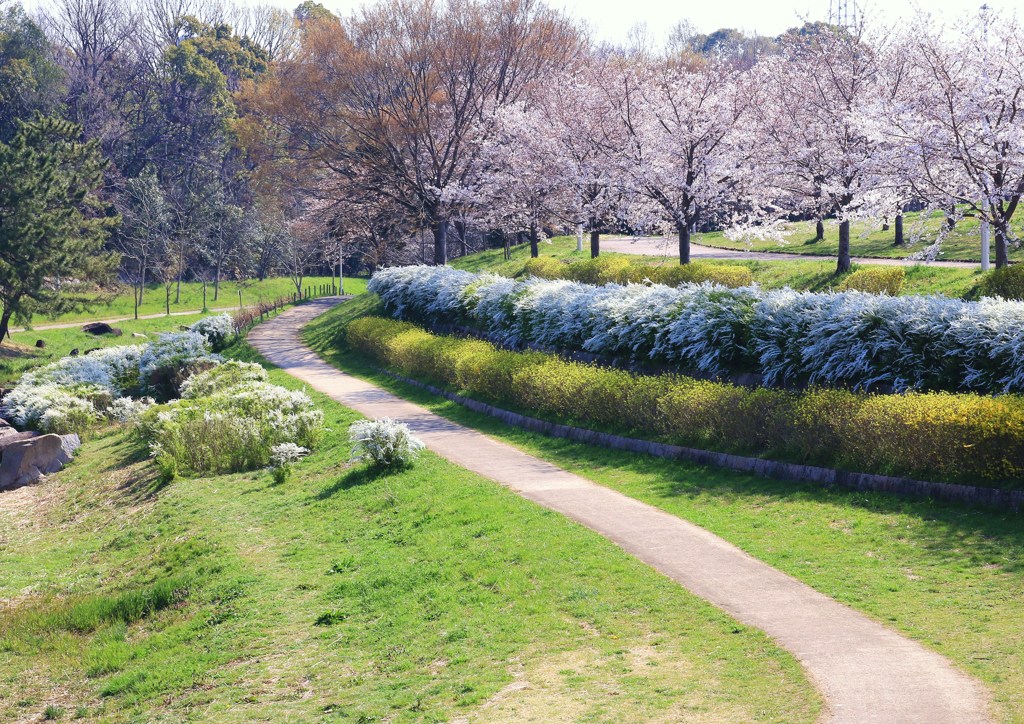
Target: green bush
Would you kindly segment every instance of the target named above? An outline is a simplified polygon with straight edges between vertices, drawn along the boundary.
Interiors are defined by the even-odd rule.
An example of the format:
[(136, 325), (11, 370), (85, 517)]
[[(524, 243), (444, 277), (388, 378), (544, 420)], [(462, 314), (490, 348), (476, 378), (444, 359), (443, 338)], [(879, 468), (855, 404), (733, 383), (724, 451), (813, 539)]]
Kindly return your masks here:
[(533, 276), (546, 279), (560, 279), (565, 278), (568, 265), (560, 260), (553, 257), (539, 257), (527, 260), (524, 267), (524, 273), (528, 276)]
[(568, 265), (565, 278), (587, 284), (601, 285), (611, 283), (625, 283), (628, 279), (628, 274), (631, 264), (627, 258), (619, 256), (598, 256), (600, 257), (574, 262)]
[[(323, 416), (305, 392), (288, 390), (259, 379), (243, 379), (234, 385), (220, 387), (210, 394), (180, 399), (164, 405), (153, 406), (141, 414), (135, 425), (137, 435), (149, 445), (151, 453), (156, 459), (162, 481), (169, 482), (179, 473), (233, 472), (264, 467), (270, 464), (273, 446), (290, 442), (309, 449), (314, 448), (322, 430)], [(223, 378), (259, 376), (251, 367), (239, 367), (226, 373)], [(199, 374), (208, 376), (187, 387), (202, 390), (216, 374), (213, 370)]]
[(841, 291), (855, 290), (875, 294), (885, 294), (896, 297), (900, 292), (905, 281), (906, 273), (902, 267), (894, 266), (872, 266), (859, 269), (845, 278), (839, 287)]
[(1024, 265), (1017, 264), (994, 270), (985, 275), (981, 283), (981, 292), (983, 296), (998, 297), (1009, 300), (1024, 300)]
[(684, 283), (698, 283), (709, 282), (732, 288), (737, 288), (751, 285), (753, 281), (753, 273), (747, 266), (715, 264), (703, 262), (692, 262), (685, 265), (664, 266), (649, 268), (654, 274), (650, 277), (652, 281), (670, 286), (678, 286)]
[(1010, 395), (997, 397), (948, 393), (910, 393), (902, 395), (877, 395), (830, 389), (813, 389), (801, 392), (761, 388), (755, 389), (673, 375), (647, 376), (567, 361), (546, 353), (501, 351), (486, 342), (433, 335), (408, 323), (370, 317), (353, 321), (347, 328), (347, 341), (353, 349), (413, 377), (428, 379), (479, 398), (581, 424), (589, 423), (649, 436), (660, 436), (679, 444), (750, 454), (774, 455), (802, 462), (843, 467), (869, 472), (968, 482), (1019, 480), (1024, 476), (1024, 398)]

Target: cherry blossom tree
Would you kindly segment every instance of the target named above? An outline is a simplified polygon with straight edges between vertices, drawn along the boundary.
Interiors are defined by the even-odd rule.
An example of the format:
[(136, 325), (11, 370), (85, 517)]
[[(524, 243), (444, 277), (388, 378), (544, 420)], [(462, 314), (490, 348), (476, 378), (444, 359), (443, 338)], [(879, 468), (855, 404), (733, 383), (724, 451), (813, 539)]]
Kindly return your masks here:
[(539, 244), (542, 228), (549, 223), (565, 224), (573, 221), (573, 196), (568, 193), (560, 161), (564, 152), (564, 132), (546, 111), (553, 98), (537, 99), (531, 104), (510, 104), (498, 110), (489, 120), (491, 131), (481, 153), (479, 174), (467, 198), (471, 209), (470, 215), (483, 226), (513, 233), (526, 232), (530, 241), (532, 258), (539, 256)]
[(720, 60), (690, 57), (683, 60), (663, 60), (624, 67), (619, 76), (620, 93), (619, 116), (628, 140), (622, 155), (625, 165), (621, 172), (641, 196), (651, 203), (646, 206), (678, 235), (679, 264), (690, 263), (690, 234), (701, 222), (725, 222), (741, 203), (750, 206), (759, 202), (751, 154), (755, 146), (749, 122), (750, 108), (757, 98), (753, 88), (732, 65)]
[(789, 198), (794, 211), (810, 212), (819, 217), (834, 213), (840, 221), (837, 274), (850, 270), (850, 221), (855, 217), (872, 214), (888, 204), (875, 173), (885, 148), (869, 130), (868, 109), (877, 101), (880, 41), (870, 42), (863, 24), (850, 28), (829, 28), (813, 35), (786, 37), (783, 54), (765, 59), (755, 69), (758, 84), (765, 90), (764, 101), (757, 104), (762, 164), (774, 177), (779, 196)]
[(906, 174), (916, 193), (936, 207), (946, 208), (962, 205), (982, 222), (990, 223), (994, 233), (997, 268), (1007, 266), (1009, 243), (1015, 241), (1010, 224), (1024, 192), (1024, 29), (1015, 18), (993, 17), (984, 12), (954, 36), (924, 19), (918, 24), (914, 34), (904, 39), (913, 61), (906, 78), (886, 109), (889, 135), (904, 148), (913, 172)]

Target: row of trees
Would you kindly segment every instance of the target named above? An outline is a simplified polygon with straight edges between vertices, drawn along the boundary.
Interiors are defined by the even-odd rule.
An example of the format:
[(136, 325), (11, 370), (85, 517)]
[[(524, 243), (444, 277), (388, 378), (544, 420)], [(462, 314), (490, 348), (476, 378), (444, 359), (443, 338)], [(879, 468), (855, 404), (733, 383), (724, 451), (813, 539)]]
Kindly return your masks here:
[[(901, 212), (910, 202), (980, 217), (994, 229), (997, 266), (1006, 265), (1015, 211), (1024, 188), (1024, 120), (1017, 110), (1024, 84), (1024, 34), (1016, 21), (995, 16), (971, 18), (952, 33), (921, 18), (906, 37), (811, 22), (775, 38), (749, 37), (730, 30), (700, 36), (682, 23), (658, 49), (637, 32), (626, 48), (595, 44), (575, 21), (535, 0), (384, 0), (341, 19), (310, 0), (288, 13), (272, 8), (237, 8), (210, 0), (56, 0), (33, 17), (11, 2), (0, 10), (0, 143), (13, 164), (27, 153), (55, 154), (52, 167), (66, 174), (80, 146), (93, 169), (67, 197), (82, 221), (96, 221), (95, 243), (120, 255), (121, 280), (133, 282), (139, 302), (149, 282), (179, 283), (184, 278), (209, 280), (215, 300), (222, 277), (259, 277), (283, 271), (299, 276), (313, 263), (335, 268), (342, 244), (348, 261), (372, 267), (406, 260), (421, 229), (430, 231), (435, 264), (476, 245), (528, 239), (536, 255), (541, 237), (562, 229), (589, 232), (595, 256), (604, 232), (620, 230), (674, 234), (685, 264), (693, 231), (723, 227), (738, 235), (776, 235), (781, 219), (837, 217), (841, 230), (840, 271), (849, 266), (849, 222), (855, 218), (895, 219), (900, 242)], [(97, 263), (99, 248), (91, 241), (76, 258), (38, 273), (55, 297), (71, 288), (58, 279), (86, 279), (113, 262)], [(24, 192), (4, 173), (0, 193), (28, 208)], [(0, 229), (14, 239), (17, 208), (0, 208)], [(3, 313), (43, 311), (50, 302), (19, 307), (8, 289)], [(6, 250), (0, 256), (12, 278), (24, 264)]]
[(471, 225), (525, 235), (535, 242), (544, 227), (583, 228), (591, 233), (592, 254), (599, 253), (599, 233), (619, 228), (669, 231), (678, 237), (680, 263), (689, 261), (689, 236), (695, 229), (730, 228), (736, 234), (775, 235), (783, 219), (837, 217), (840, 223), (839, 271), (849, 268), (850, 220), (868, 217), (902, 226), (902, 211), (912, 202), (980, 218), (994, 229), (997, 267), (1006, 265), (1014, 213), (1024, 187), (1024, 120), (1018, 110), (1024, 86), (1024, 32), (1014, 19), (990, 16), (963, 19), (954, 33), (921, 17), (907, 35), (891, 36), (862, 24), (849, 28), (810, 23), (769, 42), (737, 43), (734, 35), (686, 36), (684, 27), (663, 52), (640, 44), (625, 49), (591, 45), (573, 22), (533, 0), (460, 1), (443, 3), (384, 2), (344, 20), (326, 18), (304, 33), (294, 53), (278, 61), (270, 78), (242, 89), (243, 103), (260, 128), (270, 175), (334, 212), (336, 229), (355, 219), (405, 219), (433, 230), (435, 263), (448, 261), (450, 232)]

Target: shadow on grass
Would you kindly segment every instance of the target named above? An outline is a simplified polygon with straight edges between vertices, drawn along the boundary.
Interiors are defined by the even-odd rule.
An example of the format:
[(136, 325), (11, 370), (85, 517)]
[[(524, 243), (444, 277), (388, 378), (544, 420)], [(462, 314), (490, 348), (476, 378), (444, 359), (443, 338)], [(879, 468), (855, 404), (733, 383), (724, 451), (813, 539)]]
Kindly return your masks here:
[(331, 485), (323, 489), (315, 496), (317, 500), (327, 500), (340, 492), (371, 483), (404, 472), (405, 466), (386, 467), (375, 465), (362, 465), (346, 472)]

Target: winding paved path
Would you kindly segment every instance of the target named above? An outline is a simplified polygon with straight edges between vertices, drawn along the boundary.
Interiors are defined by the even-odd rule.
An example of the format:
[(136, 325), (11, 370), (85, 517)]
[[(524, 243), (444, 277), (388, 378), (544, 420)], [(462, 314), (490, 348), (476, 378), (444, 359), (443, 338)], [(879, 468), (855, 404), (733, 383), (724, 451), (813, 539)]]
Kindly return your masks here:
[[(691, 259), (733, 259), (771, 261), (788, 260), (811, 261), (836, 261), (836, 256), (801, 254), (782, 252), (761, 252), (720, 248), (691, 243)], [(666, 256), (677, 259), (678, 249), (675, 239), (670, 240), (667, 245), (663, 237), (634, 237), (611, 236), (601, 239), (601, 251), (651, 256)], [(860, 264), (911, 266), (919, 265), (979, 269), (981, 264), (977, 262), (949, 261), (937, 261), (927, 262), (901, 258), (881, 258), (853, 257), (852, 262)]]
[(575, 475), (468, 428), (456, 424), (327, 364), (299, 340), (301, 326), (339, 302), (338, 298), (318, 300), (296, 307), (256, 327), (249, 335), (250, 342), (271, 362), (342, 404), (371, 418), (390, 417), (407, 423), (431, 450), (459, 465), (502, 484), (526, 498), (585, 525), (747, 625), (761, 629), (798, 659), (822, 693), (829, 709), (825, 717), (834, 722), (927, 723), (988, 721), (987, 692), (976, 682), (954, 668), (946, 659), (750, 556), (712, 533), (667, 513)]

